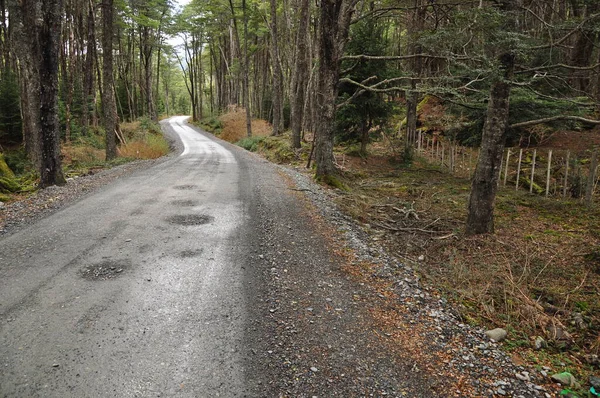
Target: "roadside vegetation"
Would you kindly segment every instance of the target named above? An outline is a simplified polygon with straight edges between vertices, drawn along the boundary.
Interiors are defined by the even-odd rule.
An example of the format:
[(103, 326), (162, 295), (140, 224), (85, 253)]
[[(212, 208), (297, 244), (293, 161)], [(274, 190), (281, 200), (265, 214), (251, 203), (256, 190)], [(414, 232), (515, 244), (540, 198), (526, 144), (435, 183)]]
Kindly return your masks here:
[[(334, 151), (342, 190), (330, 187), (338, 207), (363, 225), (373, 243), (385, 246), (390, 253), (417, 270), (423, 280), (451, 303), (465, 323), (491, 329), (498, 327), (508, 330), (508, 337), (502, 346), (518, 360), (534, 366), (546, 366), (571, 373), (579, 380), (587, 380), (597, 366), (600, 347), (600, 211), (598, 204), (588, 208), (582, 199), (565, 199), (548, 198), (511, 187), (500, 188), (496, 204), (496, 234), (469, 236), (464, 234), (471, 178), (453, 176), (448, 170), (432, 163), (416, 152), (406, 157), (402, 138), (389, 137), (386, 131), (372, 132), (366, 154), (361, 150), (361, 142), (340, 140)], [(299, 170), (305, 169), (311, 149), (312, 134), (306, 134), (300, 149), (292, 149), (289, 130), (279, 136), (262, 135), (244, 139), (243, 111), (205, 120), (206, 129), (217, 124), (216, 135), (277, 163), (295, 166)], [(564, 139), (551, 141), (558, 147), (582, 151), (592, 136), (600, 133), (595, 129), (556, 133)], [(425, 130), (429, 123), (453, 119), (438, 106), (423, 106), (418, 120)], [(221, 134), (232, 129), (239, 128), (238, 134)]]
[[(72, 138), (69, 143), (61, 144), (61, 157), (66, 178), (76, 178), (83, 175), (92, 174), (98, 171), (135, 160), (154, 159), (166, 155), (170, 149), (169, 144), (163, 136), (159, 125), (147, 118), (142, 118), (136, 121), (121, 124), (119, 137), (122, 141), (118, 144), (117, 151), (119, 156), (107, 162), (106, 155), (105, 133), (99, 129), (90, 133)], [(27, 159), (25, 152), (21, 146), (10, 146), (4, 148), (4, 152), (0, 154), (0, 201), (7, 202), (18, 199), (38, 190), (39, 176), (35, 169)]]

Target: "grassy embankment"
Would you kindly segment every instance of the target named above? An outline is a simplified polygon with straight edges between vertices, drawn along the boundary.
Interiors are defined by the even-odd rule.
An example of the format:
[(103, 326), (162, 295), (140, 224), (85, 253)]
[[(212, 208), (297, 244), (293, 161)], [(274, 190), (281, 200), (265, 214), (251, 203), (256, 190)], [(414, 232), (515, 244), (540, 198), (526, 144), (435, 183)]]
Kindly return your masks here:
[[(105, 146), (104, 135), (100, 132), (93, 132), (85, 136), (81, 136), (68, 143), (61, 144), (61, 153), (63, 170), (67, 178), (74, 178), (135, 160), (144, 159), (153, 159), (163, 156), (169, 152), (169, 144), (163, 136), (158, 125), (146, 119), (134, 122), (121, 124), (121, 132), (125, 142), (118, 145), (118, 157), (110, 161), (105, 161)], [(27, 162), (23, 148), (18, 147), (7, 150), (0, 154), (0, 201), (5, 202), (16, 200), (37, 190), (38, 179), (37, 174), (31, 165)]]

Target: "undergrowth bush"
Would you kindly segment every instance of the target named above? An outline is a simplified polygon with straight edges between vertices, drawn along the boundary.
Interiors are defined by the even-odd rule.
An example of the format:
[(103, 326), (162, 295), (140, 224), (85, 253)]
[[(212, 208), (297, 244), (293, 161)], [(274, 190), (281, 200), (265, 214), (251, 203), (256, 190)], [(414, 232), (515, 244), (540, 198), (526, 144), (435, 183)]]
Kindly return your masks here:
[(256, 152), (258, 148), (259, 143), (264, 140), (264, 137), (246, 137), (236, 142), (236, 146), (237, 145), (247, 150), (252, 152)]
[(285, 163), (293, 161), (297, 156), (291, 147), (289, 138), (285, 136), (276, 137), (270, 136), (268, 137), (264, 137), (258, 144), (258, 150), (265, 153), (266, 157), (271, 161), (278, 163)]
[(124, 157), (138, 159), (154, 159), (166, 155), (169, 151), (169, 145), (165, 138), (161, 135), (153, 133), (149, 133), (142, 139), (130, 142), (119, 147), (119, 154)]

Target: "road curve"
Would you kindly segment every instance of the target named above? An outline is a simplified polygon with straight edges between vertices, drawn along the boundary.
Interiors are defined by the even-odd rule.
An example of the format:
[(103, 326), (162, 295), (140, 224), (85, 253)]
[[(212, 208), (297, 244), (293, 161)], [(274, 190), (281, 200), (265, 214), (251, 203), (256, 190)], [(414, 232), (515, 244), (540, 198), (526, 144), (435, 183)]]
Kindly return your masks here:
[(184, 148), (180, 155), (118, 181), (16, 233), (0, 239), (0, 397), (26, 397), (171, 396), (186, 397), (247, 395), (246, 359), (252, 349), (245, 335), (248, 302), (247, 241), (250, 225), (247, 205), (243, 199), (252, 190), (247, 169), (225, 146), (186, 126), (184, 117), (174, 117), (165, 122), (165, 128), (178, 136)]

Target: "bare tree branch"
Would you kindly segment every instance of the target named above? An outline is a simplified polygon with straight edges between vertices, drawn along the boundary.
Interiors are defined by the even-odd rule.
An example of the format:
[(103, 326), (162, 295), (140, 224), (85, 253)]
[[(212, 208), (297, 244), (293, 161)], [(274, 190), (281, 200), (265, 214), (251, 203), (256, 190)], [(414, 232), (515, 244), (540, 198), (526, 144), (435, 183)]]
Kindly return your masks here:
[(579, 121), (591, 124), (596, 124), (596, 125), (600, 124), (600, 120), (589, 119), (577, 116), (562, 115), (556, 116), (523, 122), (513, 124), (508, 127), (513, 128), (518, 128), (532, 126), (534, 125), (547, 123), (560, 120), (570, 120)]
[(553, 69), (559, 68), (563, 68), (565, 69), (582, 71), (595, 69), (600, 68), (600, 63), (595, 64), (590, 66), (574, 66), (560, 63), (556, 64), (527, 69), (515, 72), (517, 74), (536, 72)]

